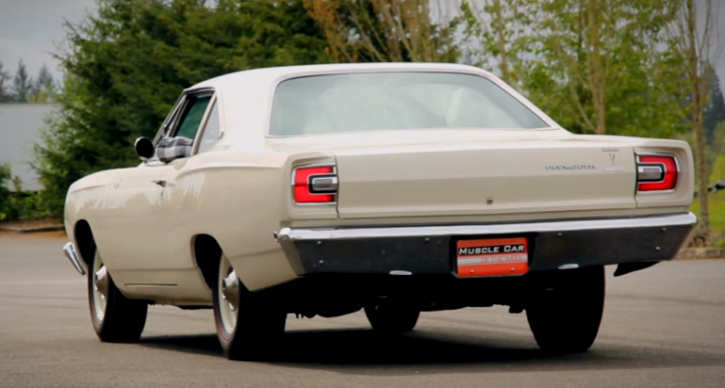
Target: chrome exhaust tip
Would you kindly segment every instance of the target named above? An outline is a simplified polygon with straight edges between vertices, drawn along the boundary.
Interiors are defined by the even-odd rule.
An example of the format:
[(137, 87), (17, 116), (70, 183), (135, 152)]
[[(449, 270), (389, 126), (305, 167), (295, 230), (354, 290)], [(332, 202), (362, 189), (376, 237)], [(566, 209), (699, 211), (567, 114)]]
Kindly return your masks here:
[(63, 251), (65, 255), (69, 260), (75, 268), (82, 276), (86, 274), (84, 263), (80, 259), (76, 252), (74, 244), (69, 242), (63, 246)]

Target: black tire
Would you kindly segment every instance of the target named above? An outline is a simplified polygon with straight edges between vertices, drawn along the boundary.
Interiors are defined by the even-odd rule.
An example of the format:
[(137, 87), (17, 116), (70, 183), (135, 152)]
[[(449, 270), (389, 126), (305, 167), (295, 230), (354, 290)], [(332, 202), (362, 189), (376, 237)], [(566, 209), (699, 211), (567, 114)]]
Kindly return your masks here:
[[(222, 321), (222, 314), (220, 309), (220, 277), (217, 273), (212, 279), (213, 307), (217, 336), (226, 357), (231, 360), (256, 361), (268, 360), (273, 358), (285, 329), (287, 313), (271, 298), (265, 294), (248, 291), (244, 285), (239, 280), (239, 306), (236, 310), (236, 326), (229, 332)], [(221, 265), (222, 256), (217, 267)], [(221, 303), (227, 303), (224, 299)]]
[(109, 273), (108, 275), (108, 289), (104, 308), (100, 318), (94, 300), (95, 271), (93, 271), (97, 260), (102, 260), (93, 242), (90, 251), (91, 262), (87, 276), (87, 288), (91, 320), (95, 331), (98, 337), (102, 342), (119, 343), (132, 343), (138, 341), (144, 328), (147, 316), (148, 305), (147, 301), (128, 299), (119, 291)]
[(402, 303), (396, 303), (383, 300), (381, 302), (366, 304), (364, 310), (368, 320), (374, 330), (382, 333), (393, 334), (408, 332), (413, 330), (417, 323), (420, 314), (419, 310), (411, 308)]
[(564, 271), (554, 274), (548, 279), (544, 278), (535, 288), (526, 310), (528, 322), (537, 343), (542, 350), (553, 353), (577, 353), (586, 352), (593, 344), (598, 334), (603, 313), (605, 296), (605, 275), (604, 266), (595, 267)]

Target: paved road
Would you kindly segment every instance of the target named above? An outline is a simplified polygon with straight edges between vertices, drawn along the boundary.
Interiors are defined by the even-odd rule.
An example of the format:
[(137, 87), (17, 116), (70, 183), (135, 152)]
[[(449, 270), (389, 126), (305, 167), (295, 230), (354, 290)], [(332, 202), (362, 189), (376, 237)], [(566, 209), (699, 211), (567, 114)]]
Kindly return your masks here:
[(288, 344), (280, 361), (269, 364), (226, 361), (217, 343), (211, 311), (183, 311), (174, 307), (152, 306), (141, 344), (103, 344), (96, 339), (89, 320), (84, 281), (61, 254), (62, 238), (0, 234), (0, 387), (316, 387), (436, 387), (657, 387), (725, 387), (725, 261), (695, 261), (666, 263), (615, 280), (609, 271), (608, 300), (599, 338), (588, 354), (573, 356), (545, 356), (538, 351), (523, 314), (510, 315), (504, 307), (423, 314), (416, 331), (387, 341), (372, 334), (363, 314), (331, 319), (288, 319)]

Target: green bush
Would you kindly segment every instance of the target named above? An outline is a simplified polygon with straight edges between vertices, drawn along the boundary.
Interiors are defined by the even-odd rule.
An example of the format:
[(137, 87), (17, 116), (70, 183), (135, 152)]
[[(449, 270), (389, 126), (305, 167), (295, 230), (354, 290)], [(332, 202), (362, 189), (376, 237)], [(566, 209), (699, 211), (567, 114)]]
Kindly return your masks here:
[(0, 164), (0, 221), (7, 219), (6, 209), (9, 196), (9, 190), (7, 186), (10, 180), (11, 176), (11, 170), (9, 164)]
[(46, 218), (50, 216), (50, 213), (42, 198), (41, 193), (37, 192), (27, 193), (29, 192), (13, 192), (8, 195), (4, 212), (5, 220), (22, 220)]
[[(49, 217), (51, 214), (48, 207), (44, 201), (41, 193), (37, 192), (24, 192), (22, 189), (22, 182), (18, 177), (12, 178), (11, 167), (9, 164), (0, 164), (0, 221), (8, 221), (43, 218)], [(15, 191), (9, 191), (8, 184), (12, 184)]]
[[(718, 192), (712, 193), (708, 193), (708, 197), (711, 233), (713, 238), (716, 238), (721, 235), (725, 236), (725, 192)], [(698, 200), (696, 199), (693, 203), (690, 209), (699, 217), (699, 213), (700, 205)]]
[(721, 180), (725, 180), (725, 155), (718, 155), (715, 160), (712, 166), (711, 173), (709, 181), (710, 184), (713, 184)]

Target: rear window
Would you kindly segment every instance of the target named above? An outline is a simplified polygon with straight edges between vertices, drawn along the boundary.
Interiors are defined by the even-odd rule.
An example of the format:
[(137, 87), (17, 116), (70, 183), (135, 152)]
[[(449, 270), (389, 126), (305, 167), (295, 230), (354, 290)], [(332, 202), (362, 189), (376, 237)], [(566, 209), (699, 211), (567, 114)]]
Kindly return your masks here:
[(435, 128), (528, 129), (542, 128), (550, 126), (511, 95), (486, 78), (474, 75), (454, 73), (418, 72), (390, 72), (386, 73), (364, 73), (312, 76), (290, 79), (278, 84), (273, 101), (270, 135), (282, 136), (363, 131), (419, 129)]

